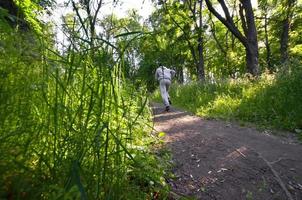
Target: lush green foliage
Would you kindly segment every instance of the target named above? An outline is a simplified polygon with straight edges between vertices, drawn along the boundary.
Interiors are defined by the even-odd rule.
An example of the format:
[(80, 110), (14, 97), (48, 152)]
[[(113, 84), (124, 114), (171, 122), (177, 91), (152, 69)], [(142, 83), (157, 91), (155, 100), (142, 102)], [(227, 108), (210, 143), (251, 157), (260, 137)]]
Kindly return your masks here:
[[(50, 33), (46, 28), (43, 36), (37, 36), (30, 31), (25, 33), (11, 28), (2, 17), (0, 32), (0, 146), (0, 182), (2, 186), (0, 190), (0, 198), (9, 199), (149, 199), (161, 192), (160, 197), (164, 198), (166, 186), (163, 177), (166, 167), (166, 159), (158, 159), (151, 147), (158, 143), (158, 138), (151, 135), (152, 129), (151, 114), (145, 89), (141, 87), (139, 91), (124, 78), (124, 65), (121, 59), (114, 60), (112, 51), (104, 49), (91, 52), (88, 47), (83, 44), (78, 44), (83, 48), (79, 50), (71, 46), (65, 51), (63, 56), (54, 49), (51, 40)], [(118, 58), (123, 58), (123, 51)]]
[[(289, 65), (290, 68), (273, 75), (269, 74), (263, 74), (260, 78), (251, 81), (247, 78), (225, 80), (217, 81), (217, 83), (193, 83), (185, 85), (173, 85), (170, 91), (170, 95), (172, 100), (175, 105), (186, 109), (203, 117), (216, 118), (220, 118), (228, 120), (241, 120), (247, 122), (252, 122), (269, 127), (293, 130), (302, 128), (302, 87), (301, 89), (302, 81), (302, 68), (300, 63), (295, 62)], [(155, 93), (156, 101), (160, 101), (160, 95), (158, 91)]]
[[(93, 3), (103, 1), (69, 1), (68, 5), (74, 11), (63, 16), (64, 22), (62, 29), (66, 37), (66, 43), (61, 45), (60, 53), (56, 46), (61, 41), (54, 41), (54, 34), (50, 24), (44, 24), (37, 18), (43, 10), (39, 5), (45, 8), (54, 6), (54, 0), (12, 0), (18, 8), (11, 7), (15, 12), (0, 7), (0, 167), (1, 179), (0, 198), (29, 199), (149, 199), (157, 197), (159, 191), (163, 192), (160, 197), (165, 197), (164, 191), (167, 187), (164, 180), (166, 161), (157, 157), (151, 147), (158, 142), (157, 138), (151, 135), (152, 130), (151, 113), (149, 108), (146, 88), (151, 91), (156, 87), (154, 72), (159, 62), (176, 70), (177, 81), (196, 80), (198, 37), (202, 32), (204, 39), (205, 70), (208, 77), (211, 73), (216, 78), (236, 77), (245, 73), (245, 65), (244, 48), (232, 34), (203, 7), (199, 13), (190, 3), (197, 5), (198, 1), (165, 1), (165, 5), (159, 5), (150, 18), (142, 25), (140, 16), (133, 12), (121, 20), (112, 14), (101, 19), (97, 16), (100, 11)], [(263, 74), (259, 79), (250, 81), (246, 78), (220, 81), (216, 83), (179, 85), (172, 87), (171, 96), (175, 104), (202, 116), (255, 122), (262, 125), (293, 130), (302, 128), (301, 87), (301, 63), (297, 62), (280, 67), (280, 48), (279, 41), (282, 34), (279, 28), (292, 11), (288, 45), (289, 58), (301, 58), (301, 3), (297, 2), (292, 8), (286, 8), (286, 4), (277, 1), (260, 0), (260, 12), (256, 12), (259, 44), (267, 42), (271, 52), (270, 56), (271, 68), (268, 67), (267, 54), (269, 48), (261, 44), (259, 49), (262, 72), (266, 69), (279, 72), (274, 75)], [(267, 23), (268, 34), (264, 32), (263, 24), (265, 16), (270, 19)], [(240, 17), (236, 9), (232, 9), (234, 20), (238, 21)], [(197, 17), (203, 13), (203, 26), (199, 26)], [(236, 8), (238, 2), (229, 1), (229, 6)]]
[[(146, 83), (150, 91), (154, 89), (156, 84), (150, 75), (154, 73), (158, 62), (162, 63), (166, 66), (175, 69), (178, 82), (182, 82), (187, 78), (191, 80), (197, 80), (197, 70), (196, 65), (199, 63), (196, 61), (198, 45), (198, 34), (203, 33), (204, 49), (203, 54), (206, 79), (213, 74), (215, 78), (233, 78), (246, 74), (245, 59), (245, 48), (233, 34), (214, 16), (210, 13), (204, 4), (202, 11), (203, 21), (203, 27), (199, 27), (197, 18), (201, 15), (198, 6), (200, 1), (195, 0), (189, 1), (174, 1), (161, 1), (157, 4), (157, 8), (149, 19), (148, 28), (154, 33), (152, 36), (144, 38), (140, 45), (139, 51), (141, 55), (141, 59), (139, 71), (142, 81)], [(301, 56), (301, 38), (299, 34), (301, 30), (301, 16), (302, 6), (301, 1), (259, 0), (258, 1), (258, 8), (253, 4), (259, 49), (259, 63), (260, 73), (265, 72), (267, 70), (274, 72), (279, 70), (278, 68), (282, 62), (280, 42), (283, 36), (282, 29), (285, 20), (289, 15), (288, 11), (292, 13), (289, 20), (290, 26), (287, 45), (289, 59), (295, 58), (300, 60)], [(234, 1), (224, 0), (238, 29), (243, 32), (239, 10), (240, 1)], [(292, 8), (287, 8), (288, 2), (295, 2)], [(215, 6), (220, 7), (217, 1), (211, 1)]]

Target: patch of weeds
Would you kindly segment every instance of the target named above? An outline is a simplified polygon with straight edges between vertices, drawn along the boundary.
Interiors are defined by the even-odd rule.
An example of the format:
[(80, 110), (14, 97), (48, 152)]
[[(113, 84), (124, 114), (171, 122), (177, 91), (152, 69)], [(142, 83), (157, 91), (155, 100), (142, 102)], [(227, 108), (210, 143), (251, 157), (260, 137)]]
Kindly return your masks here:
[(133, 166), (133, 170), (129, 174), (130, 179), (133, 185), (139, 185), (141, 190), (145, 192), (150, 194), (150, 197), (153, 197), (157, 199), (167, 199), (170, 190), (169, 187), (165, 180), (169, 177), (170, 173), (171, 166), (170, 162), (169, 162), (171, 158), (170, 153), (166, 148), (156, 147), (156, 149), (152, 149), (152, 151), (144, 154), (136, 155), (135, 160), (142, 165), (138, 167)]
[[(263, 74), (257, 79), (250, 81), (246, 78), (241, 78), (234, 80), (217, 80), (216, 84), (210, 83), (194, 83), (183, 85), (174, 84), (171, 88), (170, 92), (170, 96), (176, 106), (187, 110), (204, 118), (216, 118), (226, 120), (239, 120), (241, 125), (244, 123), (253, 123), (264, 129), (270, 128), (274, 128), (293, 131), (302, 129), (302, 87), (300, 87), (302, 83), (302, 67), (301, 63), (288, 63), (288, 72), (282, 72), (274, 74)], [(161, 101), (160, 94), (158, 91), (154, 93), (154, 99)], [(298, 133), (298, 137), (302, 139), (301, 133)]]
[(246, 198), (248, 200), (253, 200), (253, 193), (251, 191), (247, 191)]
[(262, 180), (259, 186), (258, 191), (261, 192), (265, 191), (268, 187), (266, 186), (268, 186), (266, 181), (264, 177), (262, 177)]

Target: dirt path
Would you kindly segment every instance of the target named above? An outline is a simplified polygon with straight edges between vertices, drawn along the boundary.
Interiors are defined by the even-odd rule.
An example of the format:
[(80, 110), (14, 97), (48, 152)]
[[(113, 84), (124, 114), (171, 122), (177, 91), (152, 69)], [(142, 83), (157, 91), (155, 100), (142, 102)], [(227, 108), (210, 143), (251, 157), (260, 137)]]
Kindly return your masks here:
[(189, 114), (189, 113), (174, 109), (167, 113), (163, 111), (163, 107), (159, 104), (154, 104), (153, 106), (155, 129), (166, 133), (164, 139), (167, 145), (171, 149), (172, 155), (172, 161), (174, 164), (173, 172), (176, 178), (168, 180), (173, 192), (179, 195), (205, 200), (268, 200), (273, 199), (284, 200), (289, 199), (302, 200), (302, 145), (298, 143), (295, 139), (274, 136), (266, 132), (262, 132), (254, 128), (246, 127), (242, 127), (237, 124), (214, 120), (206, 120)]

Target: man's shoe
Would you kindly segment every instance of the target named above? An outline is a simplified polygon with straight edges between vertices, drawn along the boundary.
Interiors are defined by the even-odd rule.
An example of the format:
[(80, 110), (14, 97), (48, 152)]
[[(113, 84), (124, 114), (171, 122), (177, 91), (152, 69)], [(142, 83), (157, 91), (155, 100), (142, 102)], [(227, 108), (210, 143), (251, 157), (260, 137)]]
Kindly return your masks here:
[(167, 113), (170, 109), (170, 107), (168, 106), (166, 106), (165, 110)]

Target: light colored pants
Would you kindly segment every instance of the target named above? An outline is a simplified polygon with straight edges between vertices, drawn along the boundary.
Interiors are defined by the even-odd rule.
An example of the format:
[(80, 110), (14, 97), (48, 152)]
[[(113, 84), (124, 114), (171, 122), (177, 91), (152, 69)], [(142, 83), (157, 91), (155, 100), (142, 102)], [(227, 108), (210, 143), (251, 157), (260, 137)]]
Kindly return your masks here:
[(162, 99), (165, 106), (170, 106), (169, 101), (169, 96), (168, 91), (171, 84), (171, 81), (168, 79), (162, 79), (159, 81), (160, 85), (160, 90)]

